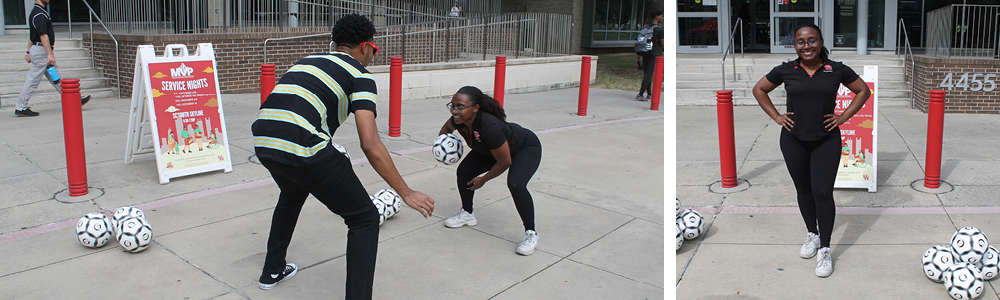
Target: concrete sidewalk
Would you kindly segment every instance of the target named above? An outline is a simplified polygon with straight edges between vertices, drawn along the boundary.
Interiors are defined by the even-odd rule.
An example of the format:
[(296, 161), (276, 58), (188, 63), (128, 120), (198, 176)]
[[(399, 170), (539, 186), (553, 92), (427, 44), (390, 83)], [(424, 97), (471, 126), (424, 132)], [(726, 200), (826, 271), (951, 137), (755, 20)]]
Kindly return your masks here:
[[(677, 107), (677, 146), (676, 188), (683, 207), (698, 209), (708, 222), (708, 232), (696, 240), (688, 241), (676, 253), (677, 299), (950, 299), (941, 284), (931, 282), (922, 273), (920, 260), (924, 251), (933, 245), (947, 244), (956, 228), (974, 226), (1000, 242), (1000, 204), (996, 197), (1000, 192), (1000, 140), (995, 136), (1000, 130), (1000, 119), (995, 115), (947, 114), (945, 120), (941, 180), (945, 182), (939, 190), (922, 188), (925, 167), (927, 115), (915, 109), (893, 107), (880, 109), (878, 125), (877, 193), (861, 189), (837, 189), (834, 193), (838, 210), (832, 241), (834, 272), (828, 279), (814, 276), (815, 259), (801, 259), (797, 253), (807, 234), (796, 204), (795, 191), (778, 147), (779, 128), (756, 106), (737, 106), (735, 110), (736, 148), (738, 178), (747, 182), (734, 189), (723, 189), (716, 183), (721, 181), (715, 107)], [(988, 281), (981, 299), (998, 299), (999, 280)]]
[[(0, 299), (338, 299), (344, 294), (346, 225), (317, 201), (306, 201), (287, 259), (300, 265), (300, 273), (267, 292), (257, 287), (273, 207), (279, 191), (263, 167), (254, 162), (250, 128), (260, 102), (257, 94), (222, 96), (234, 169), (231, 173), (213, 172), (172, 179), (169, 184), (158, 184), (155, 160), (150, 155), (127, 166), (124, 161), (129, 104), (127, 100), (94, 99), (83, 110), (89, 185), (104, 194), (91, 201), (63, 203), (53, 197), (68, 186), (59, 104), (37, 104), (31, 108), (42, 115), (34, 118), (15, 118), (11, 109), (0, 110), (0, 167), (0, 286)], [(434, 216), (426, 220), (407, 207), (396, 217), (382, 224), (374, 295), (376, 299), (659, 299), (664, 298), (663, 111), (649, 111), (649, 102), (637, 102), (630, 91), (591, 90), (589, 117), (576, 117), (577, 89), (505, 95), (508, 120), (536, 131), (544, 146), (543, 162), (529, 186), (533, 194), (540, 241), (536, 253), (526, 257), (513, 253), (524, 232), (502, 176), (490, 182), (475, 195), (479, 226), (449, 230), (440, 223), (461, 207), (454, 183), (455, 165), (448, 166), (435, 162), (428, 149), (448, 115), (443, 98), (404, 101), (401, 138), (382, 137), (409, 186), (436, 199)], [(83, 248), (76, 239), (73, 224), (86, 213), (112, 210), (125, 204), (143, 208), (154, 232), (154, 243), (142, 253), (126, 253), (114, 244), (97, 249)], [(346, 147), (355, 161), (355, 170), (370, 193), (388, 187), (363, 158), (352, 117), (333, 139)], [(388, 100), (379, 101), (378, 127), (383, 133), (388, 131)]]

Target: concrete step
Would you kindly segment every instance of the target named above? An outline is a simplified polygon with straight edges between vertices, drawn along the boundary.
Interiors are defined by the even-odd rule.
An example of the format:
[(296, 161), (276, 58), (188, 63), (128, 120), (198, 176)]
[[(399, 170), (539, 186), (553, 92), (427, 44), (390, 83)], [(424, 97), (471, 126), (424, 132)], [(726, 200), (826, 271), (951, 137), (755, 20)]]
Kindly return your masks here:
[[(92, 67), (93, 63), (90, 57), (57, 57), (57, 64), (59, 69), (68, 68), (66, 69), (88, 68)], [(0, 73), (7, 72), (26, 72), (30, 70), (31, 64), (26, 62), (22, 58), (17, 61), (0, 61)]]
[[(57, 66), (60, 59), (69, 58), (90, 57), (90, 54), (88, 50), (81, 48), (62, 48), (58, 47), (54, 50)], [(25, 63), (24, 58), (26, 52), (23, 50), (0, 50), (0, 62), (15, 62)]]
[[(687, 65), (679, 65), (674, 69), (678, 73), (717, 73), (722, 72), (723, 69), (721, 65), (709, 66)], [(735, 68), (737, 73), (760, 73), (765, 74), (771, 71), (775, 65), (738, 65)], [(879, 65), (879, 74), (893, 74), (897, 73), (901, 74), (905, 72), (904, 67), (899, 65)], [(730, 63), (725, 66), (725, 72), (732, 73), (734, 68)], [(863, 72), (863, 68), (862, 70), (854, 70), (857, 72)]]
[[(721, 81), (724, 75), (727, 80), (732, 80), (734, 75), (731, 70), (731, 69), (724, 74), (720, 74), (720, 71), (699, 73), (689, 72), (682, 72), (678, 71), (676, 74), (676, 78), (688, 81)], [(889, 73), (879, 72), (879, 78), (880, 82), (904, 82), (905, 75), (902, 73)], [(738, 81), (758, 81), (766, 75), (766, 72), (756, 73), (741, 73), (737, 72), (735, 75)]]
[[(682, 98), (678, 97), (676, 100), (676, 106), (714, 106), (718, 104), (714, 97), (709, 99), (703, 98)], [(879, 98), (879, 107), (910, 107), (910, 98)], [(741, 106), (757, 106), (759, 105), (755, 98), (751, 97), (734, 97), (734, 105)], [(783, 97), (771, 97), (772, 103), (778, 106), (784, 106), (787, 100)]]
[[(19, 50), (23, 53), (28, 49), (29, 43), (29, 35), (14, 35), (8, 34), (0, 37), (0, 51), (5, 50)], [(82, 38), (68, 38), (62, 33), (57, 33), (55, 44), (55, 49), (68, 48), (82, 48)]]
[[(61, 78), (103, 78), (98, 69), (88, 67), (86, 68), (58, 68), (59, 74)], [(8, 83), (11, 82), (19, 82), (23, 83), (28, 73), (21, 71), (17, 72), (0, 72), (0, 82)]]
[[(676, 88), (679, 90), (694, 89), (722, 89), (722, 85), (721, 78), (715, 78), (715, 80), (691, 81), (686, 80), (682, 81), (676, 81)], [(883, 91), (888, 90), (907, 90), (910, 88), (909, 83), (898, 81), (886, 81), (880, 79), (879, 85), (879, 89)], [(754, 87), (758, 81), (751, 81), (747, 80), (735, 81), (727, 80), (725, 83), (725, 89), (749, 89)], [(679, 75), (677, 78), (689, 79), (689, 78)], [(780, 85), (778, 89), (784, 89)]]
[[(17, 98), (23, 86), (24, 81), (23, 79), (19, 82), (0, 83), (0, 97), (6, 98), (11, 97)], [(81, 89), (94, 89), (111, 87), (111, 79), (103, 78), (82, 78), (80, 81)], [(43, 80), (36, 89), (36, 92), (55, 91), (51, 84), (47, 82), (43, 78)]]
[[(851, 67), (869, 65), (902, 65), (904, 60), (895, 56), (887, 57), (870, 57), (866, 56), (840, 57), (831, 56), (831, 60), (841, 62)], [(767, 57), (744, 58), (736, 57), (735, 62), (736, 66), (757, 65), (765, 65), (773, 67), (782, 63), (794, 60), (795, 56), (791, 56), (779, 55), (781, 56)], [(723, 62), (720, 55), (713, 58), (677, 58), (677, 66), (720, 66)], [(733, 57), (728, 57), (725, 64), (731, 66), (733, 63)]]
[[(676, 98), (716, 99), (718, 89), (678, 89), (676, 93)], [(880, 89), (879, 94), (880, 99), (885, 98), (909, 98), (911, 93), (907, 90), (894, 90)], [(731, 88), (727, 84), (727, 90), (732, 90), (734, 99), (737, 98), (754, 98), (750, 88)], [(768, 94), (772, 98), (784, 98), (786, 94), (783, 88), (778, 88)]]
[[(39, 88), (29, 100), (28, 104), (29, 108), (30, 106), (42, 103), (57, 103), (61, 101), (61, 94), (50, 87), (47, 89)], [(91, 95), (94, 98), (116, 98), (117, 96), (114, 88), (107, 87), (105, 88), (98, 88), (81, 90), (81, 96)], [(3, 109), (0, 112), (12, 114), (17, 100), (17, 94), (13, 95), (4, 95), (0, 96), (0, 103)], [(125, 104), (127, 110), (128, 103)]]

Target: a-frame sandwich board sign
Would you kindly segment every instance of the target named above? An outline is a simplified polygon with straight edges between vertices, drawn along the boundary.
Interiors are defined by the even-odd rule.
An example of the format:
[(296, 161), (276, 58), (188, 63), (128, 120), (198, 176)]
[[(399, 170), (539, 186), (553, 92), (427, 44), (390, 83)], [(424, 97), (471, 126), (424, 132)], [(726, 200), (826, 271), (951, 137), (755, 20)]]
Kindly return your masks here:
[[(137, 48), (135, 73), (125, 163), (130, 163), (135, 155), (153, 153), (156, 159), (160, 183), (165, 184), (172, 178), (219, 170), (233, 171), (224, 116), (214, 51), (210, 43), (200, 43), (192, 56), (184, 44), (166, 45), (162, 56), (157, 56), (154, 47), (150, 45), (142, 45)], [(152, 144), (152, 150), (142, 146), (147, 128), (151, 137), (145, 144)]]

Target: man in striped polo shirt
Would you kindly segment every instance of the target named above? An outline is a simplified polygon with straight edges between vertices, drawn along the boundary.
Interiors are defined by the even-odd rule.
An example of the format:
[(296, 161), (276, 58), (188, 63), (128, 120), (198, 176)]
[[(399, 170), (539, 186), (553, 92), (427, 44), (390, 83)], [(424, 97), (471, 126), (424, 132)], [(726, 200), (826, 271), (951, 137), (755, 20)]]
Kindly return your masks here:
[(285, 261), (288, 246), (304, 201), (310, 193), (333, 212), (341, 216), (348, 227), (346, 299), (371, 299), (379, 229), (379, 215), (367, 192), (354, 172), (350, 160), (331, 145), (331, 137), (353, 111), (362, 149), (374, 169), (403, 199), (408, 206), (417, 210), (426, 218), (432, 214), (434, 201), (424, 193), (410, 189), (399, 174), (378, 134), (376, 123), (376, 84), (366, 67), (373, 59), (379, 48), (373, 43), (374, 26), (367, 18), (352, 13), (336, 21), (331, 38), (337, 45), (335, 52), (314, 54), (302, 59), (286, 72), (261, 107), (258, 118), (252, 125), (256, 155), (268, 170), (281, 191), (273, 214), (265, 261), (259, 284), (261, 289), (269, 289), (279, 282), (292, 277), (297, 271), (297, 265)]

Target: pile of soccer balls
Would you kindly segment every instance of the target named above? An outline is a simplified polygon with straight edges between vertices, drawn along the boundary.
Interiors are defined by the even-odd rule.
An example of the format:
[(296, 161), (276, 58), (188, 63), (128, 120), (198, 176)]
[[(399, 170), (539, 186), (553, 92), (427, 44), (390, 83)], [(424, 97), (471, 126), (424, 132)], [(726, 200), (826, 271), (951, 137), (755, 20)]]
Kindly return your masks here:
[(386, 220), (391, 218), (398, 214), (402, 201), (401, 197), (394, 191), (390, 189), (382, 189), (371, 197), (373, 203), (376, 207), (380, 216), (379, 221), (379, 225), (382, 225)]
[(704, 231), (705, 226), (703, 217), (697, 211), (690, 209), (680, 210), (681, 205), (678, 197), (676, 200), (676, 226), (677, 230), (676, 239), (676, 249), (681, 249), (684, 240), (691, 240), (699, 237)]
[(455, 135), (449, 133), (447, 134), (443, 134), (437, 137), (432, 147), (432, 152), (436, 160), (447, 165), (453, 164), (458, 162), (462, 156), (464, 148), (462, 141)]
[(109, 241), (111, 236), (115, 236), (120, 246), (125, 250), (133, 253), (145, 250), (151, 242), (152, 238), (151, 226), (146, 220), (143, 212), (138, 208), (126, 206), (117, 209), (110, 218), (101, 213), (89, 213), (78, 221), (76, 228), (78, 240), (85, 246), (91, 248), (98, 248), (103, 246)]
[(1000, 253), (995, 247), (990, 246), (986, 234), (974, 227), (965, 227), (956, 231), (951, 238), (950, 245), (937, 245), (927, 250), (922, 257), (923, 272), (931, 280), (938, 283), (944, 283), (945, 289), (953, 299), (971, 299), (979, 297), (984, 289), (984, 280), (990, 280), (996, 277), (1000, 268)]

